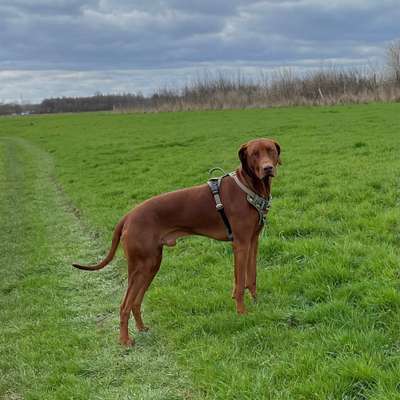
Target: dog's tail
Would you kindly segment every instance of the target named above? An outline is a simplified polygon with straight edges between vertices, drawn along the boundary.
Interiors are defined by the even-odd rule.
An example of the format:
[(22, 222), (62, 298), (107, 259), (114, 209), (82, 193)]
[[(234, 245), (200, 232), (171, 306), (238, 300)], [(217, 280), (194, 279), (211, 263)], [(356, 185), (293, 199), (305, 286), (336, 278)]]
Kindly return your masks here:
[(75, 263), (71, 264), (75, 267), (79, 269), (92, 271), (101, 269), (105, 267), (106, 265), (110, 263), (114, 256), (118, 246), (124, 225), (126, 220), (126, 215), (117, 225), (114, 231), (112, 240), (112, 244), (108, 254), (101, 262), (95, 265), (83, 265)]

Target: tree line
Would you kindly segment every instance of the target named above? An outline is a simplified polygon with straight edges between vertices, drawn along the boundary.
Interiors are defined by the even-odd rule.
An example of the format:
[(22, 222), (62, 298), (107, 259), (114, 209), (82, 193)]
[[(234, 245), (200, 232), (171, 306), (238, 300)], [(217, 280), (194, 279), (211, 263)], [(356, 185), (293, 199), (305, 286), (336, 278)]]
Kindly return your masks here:
[(98, 93), (93, 96), (81, 97), (62, 97), (45, 99), (39, 104), (30, 105), (8, 104), (0, 104), (0, 114), (43, 113), (52, 113), (96, 111), (137, 112), (178, 111), (193, 110), (239, 108), (305, 105), (316, 105), (369, 102), (374, 101), (393, 101), (400, 102), (400, 40), (390, 44), (386, 50), (386, 68), (379, 70), (371, 68), (340, 68), (332, 66), (322, 68), (305, 73), (297, 73), (291, 69), (281, 69), (268, 75), (261, 72), (257, 78), (247, 76), (239, 72), (233, 74), (225, 72), (207, 73), (179, 89), (160, 89), (147, 97), (140, 93), (112, 94), (104, 94)]

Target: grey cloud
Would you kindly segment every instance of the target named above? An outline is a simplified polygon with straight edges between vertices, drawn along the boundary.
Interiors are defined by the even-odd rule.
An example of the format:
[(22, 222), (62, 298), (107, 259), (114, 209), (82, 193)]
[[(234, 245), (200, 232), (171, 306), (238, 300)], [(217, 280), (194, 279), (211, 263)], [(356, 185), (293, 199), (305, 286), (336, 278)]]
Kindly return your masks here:
[(364, 6), (357, 0), (345, 2), (334, 1), (325, 6), (315, 1), (216, 1), (206, 0), (201, 2), (177, 0), (148, 2), (123, 0), (73, 1), (60, 0), (56, 1), (44, 0), (36, 1), (19, 0), (4, 2), (0, 32), (4, 43), (0, 50), (0, 59), (5, 67), (27, 68), (36, 66), (38, 57), (45, 68), (66, 66), (79, 69), (96, 68), (168, 67), (213, 60), (221, 62), (248, 61), (292, 60), (308, 57), (338, 57), (340, 52), (351, 44), (382, 43), (395, 37), (399, 33), (396, 25), (400, 12), (392, 1), (363, 2)]
[[(160, 71), (165, 68), (179, 77), (179, 70), (194, 69), (203, 65), (216, 68), (222, 65), (240, 66), (302, 65), (334, 59), (338, 64), (359, 63), (381, 58), (387, 41), (400, 37), (398, 25), (400, 10), (397, 0), (282, 0), (257, 1), (233, 0), (153, 0), (2, 0), (0, 7), (0, 70), (61, 70), (88, 71), (102, 77), (101, 71), (121, 70)], [(57, 73), (54, 79), (61, 79)]]
[(399, 27), (398, 22), (400, 15), (400, 7), (393, 1), (371, 2), (366, 1), (363, 6), (354, 4), (350, 2), (328, 3), (330, 6), (311, 7), (307, 2), (297, 2), (288, 7), (283, 4), (259, 4), (252, 7), (247, 11), (253, 31), (259, 34), (279, 32), (286, 37), (292, 39), (313, 41), (317, 42), (345, 40), (358, 40), (366, 42), (388, 40), (399, 35)]

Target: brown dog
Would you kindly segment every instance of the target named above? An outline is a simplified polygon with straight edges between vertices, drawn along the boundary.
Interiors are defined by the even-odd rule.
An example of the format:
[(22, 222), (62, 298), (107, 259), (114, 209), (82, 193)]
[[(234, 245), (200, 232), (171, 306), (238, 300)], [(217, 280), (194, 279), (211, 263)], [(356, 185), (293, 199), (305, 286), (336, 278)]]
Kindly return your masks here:
[[(163, 245), (175, 246), (177, 238), (190, 235), (201, 235), (224, 241), (228, 240), (226, 227), (216, 208), (216, 203), (208, 185), (201, 185), (156, 196), (142, 203), (125, 216), (117, 225), (114, 232), (111, 249), (105, 259), (96, 265), (88, 266), (73, 264), (77, 268), (88, 270), (97, 270), (103, 268), (112, 260), (121, 238), (128, 265), (128, 287), (120, 309), (120, 343), (128, 346), (134, 344), (128, 333), (128, 321), (131, 310), (135, 319), (137, 330), (142, 331), (147, 329), (143, 323), (140, 309), (145, 293), (159, 269), (161, 265)], [(261, 213), (250, 202), (246, 189), (256, 193), (257, 198), (269, 199), (271, 189), (271, 180), (275, 175), (277, 165), (280, 164), (280, 146), (276, 141), (268, 139), (255, 139), (241, 146), (239, 153), (241, 165), (236, 171), (236, 176), (225, 176), (221, 182), (220, 193), (226, 216), (230, 223), (233, 235), (234, 267), (234, 288), (232, 296), (236, 301), (236, 307), (239, 314), (245, 313), (244, 298), (244, 291), (247, 287), (252, 297), (256, 300), (256, 260), (259, 234), (262, 228)]]

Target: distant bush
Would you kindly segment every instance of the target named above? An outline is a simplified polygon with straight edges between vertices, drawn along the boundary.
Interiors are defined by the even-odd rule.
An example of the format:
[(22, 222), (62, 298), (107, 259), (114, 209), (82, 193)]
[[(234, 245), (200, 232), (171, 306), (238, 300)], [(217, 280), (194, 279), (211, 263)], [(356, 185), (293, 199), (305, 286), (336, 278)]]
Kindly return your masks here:
[(0, 104), (0, 115), (7, 115), (14, 114), (18, 114), (22, 112), (22, 107), (18, 104), (10, 103), (12, 104)]
[(27, 104), (5, 103), (6, 104), (0, 103), (0, 116), (3, 115), (25, 115), (39, 112), (39, 106), (37, 105)]
[(382, 101), (391, 102), (400, 100), (400, 86), (388, 76), (374, 72), (368, 72), (358, 69), (341, 69), (332, 67), (319, 70), (300, 75), (289, 69), (282, 69), (268, 78), (262, 75), (256, 80), (239, 74), (234, 77), (220, 73), (213, 75), (208, 74), (202, 79), (197, 80), (181, 89), (167, 89), (159, 90), (151, 96), (146, 98), (142, 97), (141, 101), (136, 100), (134, 104), (115, 105), (113, 109), (118, 112), (175, 111), (214, 109), (259, 108), (278, 106), (313, 105), (327, 105), (347, 103), (358, 103)]
[(387, 65), (391, 79), (398, 85), (400, 85), (400, 40), (396, 41), (394, 41), (387, 46), (386, 53)]
[(328, 105), (349, 103), (386, 102), (400, 102), (400, 83), (396, 69), (391, 69), (389, 73), (366, 72), (360, 69), (343, 69), (332, 67), (297, 75), (292, 69), (282, 69), (268, 76), (260, 73), (259, 78), (249, 77), (239, 73), (233, 74), (218, 72), (214, 74), (208, 73), (180, 89), (160, 89), (148, 97), (141, 94), (98, 94), (88, 97), (65, 97), (44, 99), (39, 105), (0, 104), (0, 114), (19, 114), (28, 109), (36, 113), (53, 113), (98, 111), (139, 112), (182, 111), (193, 110), (222, 109), (261, 108), (279, 106), (318, 105)]
[[(137, 112), (178, 111), (216, 109), (261, 108), (277, 106), (314, 105), (328, 105), (348, 103), (387, 102), (400, 102), (400, 41), (394, 41), (386, 48), (386, 70), (377, 71), (372, 69), (327, 67), (305, 73), (299, 73), (287, 68), (276, 71), (269, 75), (260, 72), (258, 77), (251, 77), (240, 73), (230, 74), (226, 72), (207, 73), (181, 88), (156, 90), (151, 96), (140, 94), (98, 94), (88, 97), (65, 97), (44, 99), (41, 104), (29, 106), (34, 112), (49, 113), (96, 111)], [(21, 113), (24, 107), (14, 104), (0, 105), (0, 114)]]

